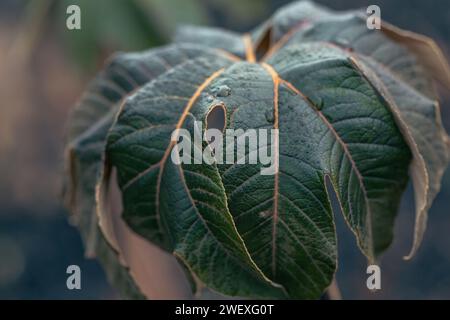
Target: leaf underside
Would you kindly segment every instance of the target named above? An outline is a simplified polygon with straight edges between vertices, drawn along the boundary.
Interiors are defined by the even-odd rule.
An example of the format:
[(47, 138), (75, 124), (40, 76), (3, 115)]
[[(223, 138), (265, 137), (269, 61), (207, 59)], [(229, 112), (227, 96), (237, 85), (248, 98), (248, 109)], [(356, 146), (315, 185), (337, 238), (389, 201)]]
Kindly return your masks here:
[[(103, 208), (113, 199), (104, 192), (113, 172), (117, 172), (117, 184), (121, 192), (122, 217), (132, 232), (176, 257), (196, 279), (214, 291), (231, 297), (315, 299), (331, 284), (336, 268), (337, 253), (334, 220), (326, 185), (328, 179), (336, 194), (346, 221), (363, 253), (373, 263), (392, 242), (394, 221), (402, 194), (410, 176), (414, 184), (416, 201), (416, 226), (411, 257), (418, 248), (426, 227), (427, 212), (440, 188), (440, 182), (449, 159), (449, 141), (441, 122), (433, 82), (450, 85), (450, 71), (437, 46), (430, 39), (384, 24), (381, 30), (368, 30), (360, 12), (338, 13), (305, 1), (293, 3), (277, 11), (271, 19), (249, 34), (243, 35), (217, 29), (184, 26), (180, 28), (172, 45), (139, 53), (117, 55), (91, 84), (73, 113), (69, 127), (67, 201), (74, 212), (73, 219), (80, 229), (89, 255), (98, 255), (112, 280), (125, 297), (142, 297), (146, 287), (137, 280), (135, 266), (127, 262), (128, 255), (116, 240)], [(279, 129), (279, 136), (274, 142), (278, 150), (278, 173), (262, 176), (260, 164), (174, 164), (170, 154), (177, 143), (170, 137), (176, 129), (195, 130), (195, 121), (201, 121), (205, 129), (208, 113), (218, 105), (225, 107), (226, 129)], [(256, 150), (246, 150), (245, 160)]]

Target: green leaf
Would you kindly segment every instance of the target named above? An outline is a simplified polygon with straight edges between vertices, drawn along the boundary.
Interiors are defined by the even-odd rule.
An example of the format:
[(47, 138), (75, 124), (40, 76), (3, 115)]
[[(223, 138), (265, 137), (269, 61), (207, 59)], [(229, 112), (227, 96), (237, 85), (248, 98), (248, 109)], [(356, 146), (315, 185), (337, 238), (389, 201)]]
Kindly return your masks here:
[(450, 141), (441, 122), (439, 106), (438, 102), (427, 97), (408, 85), (387, 69), (381, 66), (374, 61), (366, 57), (360, 57), (360, 67), (370, 80), (375, 84), (390, 103), (392, 110), (396, 117), (397, 121), (407, 140), (414, 155), (411, 165), (411, 172), (415, 190), (416, 206), (417, 210), (414, 242), (410, 254), (405, 258), (410, 259), (416, 252), (421, 242), (426, 228), (427, 212), (440, 189), (442, 177), (450, 159)]
[[(89, 234), (93, 232), (86, 227), (91, 223), (94, 205), (94, 199), (95, 187), (99, 173), (102, 166), (101, 162), (107, 133), (115, 117), (120, 103), (125, 97), (145, 83), (159, 76), (189, 58), (203, 53), (204, 49), (187, 45), (170, 46), (138, 53), (118, 54), (111, 59), (104, 71), (99, 74), (91, 83), (80, 101), (74, 109), (69, 124), (68, 132), (67, 165), (70, 175), (70, 180), (67, 184), (66, 196), (68, 205), (73, 207), (74, 211), (80, 212), (76, 219), (81, 220), (77, 223), (87, 226), (82, 228)], [(80, 211), (75, 206), (81, 206)]]
[(128, 289), (134, 281), (129, 278), (126, 263), (112, 263), (114, 256), (121, 254), (118, 248), (111, 248), (98, 228), (98, 219), (96, 213), (96, 205), (95, 192), (102, 168), (102, 160), (108, 131), (114, 120), (121, 101), (128, 95), (147, 82), (168, 71), (191, 57), (202, 55), (205, 49), (188, 45), (178, 45), (160, 48), (138, 53), (118, 54), (109, 61), (105, 69), (92, 81), (84, 95), (73, 111), (68, 128), (68, 141), (66, 165), (68, 174), (65, 190), (66, 202), (73, 214), (71, 220), (80, 230), (86, 249), (86, 256), (99, 258), (112, 281), (122, 292), (122, 296), (132, 298), (140, 295), (139, 290), (132, 291)]
[(320, 135), (316, 146), (322, 159), (323, 174), (329, 174), (337, 194), (347, 221), (357, 236), (358, 244), (371, 261), (376, 258), (391, 242), (393, 224), (399, 201), (407, 180), (407, 170), (410, 159), (410, 153), (388, 108), (388, 104), (366, 79), (344, 51), (319, 44), (307, 44), (303, 45), (292, 45), (281, 51), (269, 61), (292, 90), (305, 100), (311, 108), (315, 109), (318, 117), (328, 129), (325, 136)]
[(210, 47), (222, 49), (240, 57), (245, 57), (245, 45), (241, 35), (233, 32), (218, 28), (203, 27), (188, 25), (183, 25), (177, 28), (174, 38), (174, 43), (200, 44), (206, 47)]
[[(225, 193), (218, 170), (215, 165), (175, 165), (171, 159), (171, 152), (177, 141), (170, 138), (175, 129), (189, 128), (190, 118), (202, 119), (209, 110), (203, 106), (195, 104), (198, 99), (212, 93), (209, 85), (233, 62), (219, 53), (208, 55), (186, 62), (148, 84), (126, 101), (108, 138), (107, 151), (107, 164), (117, 169), (119, 186), (122, 192), (124, 209), (123, 216), (133, 230), (177, 256), (203, 282), (213, 289), (232, 296), (255, 297), (283, 297), (283, 291), (265, 277), (251, 259), (228, 211)], [(235, 281), (228, 281), (232, 277)]]
[(266, 23), (259, 27), (253, 32), (253, 36), (256, 43), (264, 41), (264, 37), (268, 37), (271, 44), (274, 44), (287, 36), (304, 28), (311, 23), (314, 22), (332, 17), (332, 11), (329, 9), (319, 5), (317, 5), (310, 1), (295, 1), (277, 10), (273, 15)]
[[(450, 158), (450, 142), (441, 122), (439, 109), (433, 79), (450, 89), (450, 69), (442, 53), (433, 40), (421, 35), (402, 30), (383, 21), (381, 30), (371, 30), (366, 27), (366, 17), (361, 11), (335, 12), (314, 5), (307, 1), (300, 1), (280, 10), (276, 13), (270, 25), (266, 25), (265, 36), (271, 35), (270, 39), (272, 46), (266, 55), (266, 59), (281, 48), (305, 42), (321, 42), (347, 50), (355, 63), (362, 68), (370, 79), (390, 102), (390, 107), (414, 155), (411, 168), (416, 200), (416, 222), (413, 247), (407, 258), (411, 258), (418, 249), (426, 227), (427, 213), (436, 195), (440, 189), (440, 181)], [(284, 32), (275, 32), (280, 29)]]
[[(414, 184), (416, 201), (416, 231), (411, 257), (418, 248), (424, 232), (429, 208), (440, 187), (443, 172), (450, 158), (450, 141), (442, 125), (433, 85), (435, 81), (450, 85), (450, 72), (441, 52), (431, 40), (383, 23), (381, 31), (368, 30), (360, 13), (355, 11), (340, 13), (306, 2), (296, 2), (278, 10), (273, 17), (250, 34), (241, 35), (219, 29), (184, 27), (176, 34), (175, 45), (143, 53), (122, 55), (115, 59), (93, 83), (73, 115), (69, 133), (70, 196), (80, 210), (76, 216), (87, 246), (101, 228), (101, 236), (117, 253), (117, 265), (130, 271), (132, 282), (147, 297), (152, 297), (152, 268), (158, 265), (173, 271), (173, 281), (180, 283), (182, 293), (188, 286), (182, 268), (187, 269), (189, 279), (220, 294), (254, 298), (318, 298), (331, 283), (337, 264), (336, 232), (327, 186), (333, 187), (345, 218), (361, 250), (374, 263), (392, 242), (395, 216), (410, 173)], [(200, 146), (178, 131), (184, 129), (192, 135), (199, 131), (198, 120), (206, 129), (209, 117), (219, 106), (226, 118), (219, 126), (228, 129), (278, 129), (271, 143), (237, 156), (247, 164), (178, 163), (177, 142), (186, 140), (193, 151)], [(249, 164), (250, 154), (274, 146), (274, 175), (261, 175), (262, 163)], [(201, 149), (212, 151), (204, 141)], [(99, 208), (94, 216), (94, 204)]]
[[(252, 256), (268, 277), (285, 286), (290, 295), (295, 298), (315, 298), (330, 284), (335, 268), (336, 250), (334, 225), (325, 184), (325, 177), (329, 176), (336, 190), (348, 221), (357, 235), (362, 249), (372, 260), (391, 242), (393, 221), (400, 197), (406, 182), (410, 153), (384, 101), (342, 52), (320, 45), (291, 46), (268, 61), (277, 72), (267, 65), (263, 66), (238, 64), (228, 69), (218, 81), (230, 88), (231, 95), (220, 99), (233, 117), (229, 119), (229, 127), (246, 129), (273, 126), (279, 129), (279, 173), (274, 176), (261, 176), (258, 167), (247, 165), (233, 165), (221, 172), (227, 193), (230, 210)], [(275, 112), (274, 121), (265, 117), (269, 112)]]
[(118, 289), (121, 296), (125, 298), (135, 299), (139, 299), (143, 298), (142, 293), (128, 273), (128, 271), (118, 259), (117, 253), (107, 242), (98, 226), (98, 218), (95, 212), (95, 191), (96, 181), (99, 174), (106, 135), (113, 120), (114, 112), (109, 112), (105, 117), (83, 135), (81, 135), (71, 143), (69, 151), (70, 155), (68, 163), (71, 175), (67, 187), (69, 192), (70, 202), (69, 206), (72, 211), (72, 222), (79, 228), (85, 247), (85, 255), (90, 258), (97, 257), (100, 262), (104, 267), (109, 281)]

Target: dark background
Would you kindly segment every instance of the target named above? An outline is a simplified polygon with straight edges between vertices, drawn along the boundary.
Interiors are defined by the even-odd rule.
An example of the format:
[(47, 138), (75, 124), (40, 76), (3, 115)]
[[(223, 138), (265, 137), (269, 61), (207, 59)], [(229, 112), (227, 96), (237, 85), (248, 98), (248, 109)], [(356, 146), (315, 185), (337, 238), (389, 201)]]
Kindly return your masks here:
[[(238, 31), (246, 31), (268, 17), (275, 9), (288, 2), (280, 0), (132, 0), (93, 0), (66, 1), (36, 0), (30, 1), (0, 0), (0, 263), (0, 299), (95, 299), (118, 298), (117, 293), (107, 283), (103, 271), (96, 261), (85, 259), (80, 238), (76, 229), (69, 225), (66, 213), (60, 201), (64, 132), (67, 115), (88, 81), (102, 65), (105, 58), (114, 51), (140, 50), (168, 42), (176, 24), (181, 22), (219, 26)], [(450, 173), (447, 169), (442, 189), (430, 211), (429, 224), (421, 249), (412, 261), (403, 261), (411, 246), (414, 220), (414, 204), (411, 185), (405, 194), (397, 221), (394, 243), (382, 259), (382, 290), (372, 294), (366, 287), (366, 261), (356, 248), (353, 238), (337, 212), (339, 234), (339, 268), (337, 277), (344, 299), (450, 299), (450, 200)], [(403, 28), (425, 34), (435, 39), (448, 57), (450, 46), (450, 2), (443, 0), (382, 1), (342, 0), (321, 0), (316, 2), (338, 9), (364, 8), (372, 4), (380, 5), (382, 18)], [(65, 25), (66, 9), (69, 4), (79, 4), (82, 12), (82, 31), (68, 31)], [(70, 291), (66, 289), (66, 267), (71, 264), (78, 264), (82, 271), (82, 290)], [(450, 92), (444, 92), (442, 99), (442, 117), (448, 132), (450, 128)]]

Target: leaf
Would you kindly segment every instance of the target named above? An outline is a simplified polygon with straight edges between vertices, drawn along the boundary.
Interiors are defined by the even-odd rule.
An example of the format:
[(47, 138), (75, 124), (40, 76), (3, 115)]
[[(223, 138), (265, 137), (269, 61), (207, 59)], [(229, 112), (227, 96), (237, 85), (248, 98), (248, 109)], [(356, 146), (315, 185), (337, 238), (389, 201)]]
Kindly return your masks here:
[(121, 101), (124, 97), (151, 80), (168, 71), (175, 66), (191, 58), (203, 54), (206, 48), (185, 44), (172, 45), (137, 53), (117, 54), (111, 58), (106, 67), (92, 82), (80, 101), (74, 109), (70, 121), (68, 137), (69, 141), (73, 140), (102, 118), (113, 106)]
[[(270, 66), (242, 63), (229, 68), (220, 79), (220, 85), (229, 86), (231, 94), (221, 99), (227, 109), (229, 127), (236, 129), (263, 128), (279, 128), (279, 173), (272, 176), (260, 175), (260, 165), (224, 165), (221, 172), (228, 198), (229, 208), (250, 253), (263, 272), (276, 282), (284, 285), (291, 298), (317, 298), (330, 283), (336, 267), (336, 245), (330, 205), (325, 190), (324, 179), (308, 163), (303, 157), (310, 144), (303, 139), (309, 134), (298, 114), (301, 101), (290, 92)], [(273, 119), (270, 115), (268, 122), (266, 115), (274, 114)], [(301, 143), (291, 144), (295, 139)]]
[(72, 220), (79, 228), (86, 248), (86, 256), (91, 257), (98, 256), (113, 282), (119, 289), (124, 288), (123, 297), (135, 297), (140, 295), (138, 288), (135, 293), (127, 289), (133, 281), (124, 276), (128, 274), (126, 262), (112, 263), (114, 255), (120, 254), (117, 247), (113, 249), (109, 246), (98, 228), (98, 219), (95, 213), (96, 206), (95, 195), (96, 185), (102, 169), (102, 159), (106, 142), (106, 135), (113, 122), (120, 103), (125, 97), (148, 81), (155, 78), (191, 57), (203, 54), (206, 49), (187, 45), (169, 46), (140, 53), (120, 54), (111, 59), (104, 71), (93, 80), (83, 97), (74, 109), (70, 121), (68, 131), (67, 163), (66, 167), (69, 174), (66, 183), (65, 197), (67, 205), (73, 213)]
[[(335, 268), (336, 250), (334, 225), (325, 185), (325, 177), (330, 176), (349, 222), (359, 238), (359, 244), (367, 255), (373, 259), (390, 243), (393, 221), (401, 193), (406, 183), (409, 152), (383, 100), (341, 52), (318, 45), (303, 45), (288, 48), (268, 62), (274, 66), (238, 65), (229, 68), (218, 81), (230, 88), (232, 94), (221, 99), (230, 115), (229, 127), (246, 129), (273, 126), (279, 128), (279, 173), (273, 177), (259, 175), (259, 167), (234, 165), (221, 172), (227, 193), (230, 210), (251, 255), (266, 274), (276, 282), (284, 285), (292, 298), (315, 298), (330, 284)], [(278, 113), (273, 124), (264, 116), (269, 112)]]
[(98, 259), (102, 266), (108, 266), (105, 269), (107, 276), (108, 281), (113, 284), (119, 291), (120, 296), (124, 298), (131, 299), (144, 299), (145, 297), (137, 286), (133, 279), (129, 276), (128, 269), (123, 267), (119, 262), (117, 258), (117, 254), (114, 252), (101, 234), (97, 232), (98, 242), (96, 250)]
[(388, 23), (384, 22), (383, 25), (383, 31), (385, 35), (394, 41), (399, 43), (410, 50), (425, 68), (425, 72), (426, 72), (437, 81), (438, 81), (447, 88), (450, 88), (450, 68), (441, 50), (433, 40), (423, 35), (418, 34), (398, 28)]
[(264, 41), (263, 37), (269, 37), (269, 41), (274, 44), (284, 38), (290, 37), (294, 33), (305, 27), (311, 23), (322, 19), (326, 19), (333, 16), (332, 11), (322, 6), (317, 5), (310, 1), (295, 1), (277, 10), (273, 15), (269, 21), (258, 28), (253, 32), (254, 40), (258, 47), (259, 42)]
[(112, 116), (115, 114), (110, 112), (95, 126), (84, 135), (73, 141), (69, 150), (70, 155), (68, 167), (70, 167), (71, 177), (69, 189), (70, 195), (70, 205), (73, 212), (72, 221), (76, 224), (80, 231), (85, 247), (85, 253), (87, 257), (97, 257), (105, 269), (108, 279), (119, 291), (122, 297), (126, 297), (131, 299), (142, 298), (143, 296), (140, 290), (129, 275), (127, 269), (121, 264), (117, 258), (117, 254), (108, 244), (98, 227), (98, 219), (95, 213), (95, 188), (96, 178), (100, 169), (101, 157), (104, 149), (103, 142), (106, 138), (106, 133), (112, 122)]
[[(331, 283), (336, 270), (337, 251), (334, 219), (326, 184), (334, 189), (344, 216), (362, 251), (373, 264), (392, 242), (395, 216), (410, 174), (414, 184), (416, 200), (416, 231), (411, 257), (417, 249), (425, 229), (428, 210), (440, 187), (443, 172), (450, 158), (450, 142), (443, 128), (433, 85), (435, 79), (446, 85), (449, 73), (440, 51), (432, 41), (384, 24), (383, 31), (368, 30), (359, 11), (340, 13), (306, 2), (296, 2), (281, 9), (252, 33), (241, 35), (219, 29), (181, 27), (175, 38), (175, 45), (143, 54), (130, 54), (119, 60), (120, 72), (113, 62), (95, 82), (73, 117), (70, 138), (72, 147), (70, 167), (86, 168), (72, 171), (72, 200), (83, 208), (87, 226), (81, 230), (97, 230), (96, 219), (92, 217), (92, 196), (95, 187), (98, 219), (102, 234), (115, 251), (122, 266), (130, 268), (131, 277), (146, 297), (151, 297), (156, 280), (153, 271), (156, 266), (170, 269), (177, 281), (166, 280), (169, 287), (184, 293), (190, 285), (182, 275), (184, 269), (196, 284), (225, 295), (254, 298), (317, 299)], [(201, 149), (192, 136), (204, 133), (207, 126), (243, 130), (236, 139), (245, 138), (246, 129), (277, 129), (270, 143), (248, 148), (234, 159), (235, 164), (179, 162), (178, 141), (187, 141), (192, 151)], [(250, 155), (273, 148), (274, 175), (262, 175), (263, 164), (249, 164)], [(211, 120), (214, 110), (224, 110), (224, 121)], [(201, 148), (209, 152), (211, 146), (203, 141)], [(196, 159), (183, 150), (183, 159)]]
[[(83, 225), (89, 224), (92, 219), (96, 179), (101, 168), (101, 161), (107, 132), (113, 121), (118, 108), (118, 103), (126, 96), (147, 82), (163, 73), (192, 56), (202, 54), (203, 49), (186, 45), (182, 46), (170, 46), (139, 53), (116, 55), (108, 64), (105, 70), (94, 79), (71, 115), (68, 131), (68, 161), (67, 168), (71, 169), (71, 181), (67, 186), (67, 202), (70, 207), (76, 203), (86, 207), (80, 209), (79, 223)], [(77, 201), (77, 192), (82, 193)], [(77, 160), (80, 168), (75, 168)], [(81, 228), (90, 233), (87, 227)], [(74, 207), (74, 211), (78, 210)]]
[[(192, 289), (186, 278), (186, 274), (173, 255), (163, 251), (156, 246), (134, 232), (130, 228), (121, 217), (122, 209), (121, 195), (117, 185), (115, 171), (113, 170), (110, 175), (108, 171), (107, 178), (102, 181), (101, 189), (99, 187), (96, 194), (99, 207), (99, 225), (109, 244), (116, 250), (118, 259), (122, 265), (127, 267), (131, 277), (139, 287), (143, 295), (149, 299), (187, 299), (192, 297)], [(105, 217), (107, 220), (105, 224)]]
[(174, 39), (174, 43), (201, 44), (206, 47), (210, 47), (222, 49), (239, 57), (245, 57), (245, 45), (240, 34), (239, 34), (218, 28), (208, 28), (189, 25), (183, 25), (177, 28)]
[[(419, 246), (426, 228), (427, 212), (440, 189), (442, 176), (450, 158), (450, 141), (443, 127), (440, 117), (439, 103), (428, 98), (406, 84), (388, 70), (372, 60), (361, 57), (361, 69), (388, 99), (399, 124), (409, 142), (414, 158), (411, 164), (411, 173), (415, 190), (416, 207), (417, 208), (414, 243), (410, 253), (405, 259), (410, 259), (416, 252)], [(371, 66), (370, 70), (367, 66)]]
[[(227, 207), (225, 194), (217, 168), (213, 165), (175, 165), (170, 158), (177, 139), (171, 141), (171, 135), (174, 130), (184, 128), (190, 117), (196, 118), (206, 114), (207, 109), (195, 105), (200, 96), (209, 92), (208, 87), (232, 61), (223, 56), (216, 54), (189, 61), (151, 82), (126, 101), (108, 138), (107, 149), (107, 163), (112, 167), (117, 168), (119, 185), (122, 192), (124, 209), (123, 217), (137, 233), (176, 255), (202, 281), (215, 290), (232, 296), (283, 297), (283, 292), (263, 275), (251, 259), (236, 229)], [(236, 281), (227, 281), (232, 276)], [(143, 187), (148, 192), (141, 192)]]
[[(391, 91), (391, 109), (395, 109), (396, 119), (406, 136), (407, 141), (414, 155), (411, 167), (416, 199), (416, 222), (413, 247), (407, 258), (411, 258), (418, 249), (426, 227), (427, 213), (436, 195), (439, 191), (441, 179), (449, 160), (450, 143), (441, 122), (433, 79), (450, 89), (450, 68), (437, 45), (428, 37), (402, 30), (383, 21), (381, 31), (370, 30), (366, 27), (365, 16), (359, 11), (340, 13), (328, 10), (324, 11), (308, 2), (298, 2), (293, 4), (291, 10), (282, 10), (276, 15), (270, 28), (285, 30), (285, 35), (274, 37), (271, 51), (267, 52), (266, 58), (282, 47), (307, 41), (318, 41), (342, 48), (352, 53), (352, 57), (357, 64), (371, 63), (367, 71), (370, 75), (372, 69), (380, 77), (381, 85)], [(292, 12), (297, 11), (309, 12), (310, 18), (306, 14), (295, 16)]]

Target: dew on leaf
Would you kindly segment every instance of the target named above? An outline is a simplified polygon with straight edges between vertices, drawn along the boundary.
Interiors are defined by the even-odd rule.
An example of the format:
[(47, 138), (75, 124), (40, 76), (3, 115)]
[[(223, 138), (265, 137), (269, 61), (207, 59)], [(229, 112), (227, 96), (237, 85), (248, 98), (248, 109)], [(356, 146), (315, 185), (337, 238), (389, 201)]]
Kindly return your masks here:
[(229, 95), (230, 95), (231, 91), (230, 87), (229, 87), (226, 85), (222, 85), (218, 87), (217, 88), (216, 95), (219, 97), (225, 97)]

